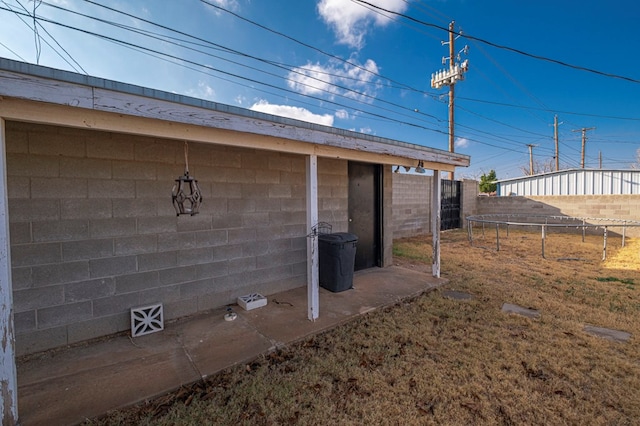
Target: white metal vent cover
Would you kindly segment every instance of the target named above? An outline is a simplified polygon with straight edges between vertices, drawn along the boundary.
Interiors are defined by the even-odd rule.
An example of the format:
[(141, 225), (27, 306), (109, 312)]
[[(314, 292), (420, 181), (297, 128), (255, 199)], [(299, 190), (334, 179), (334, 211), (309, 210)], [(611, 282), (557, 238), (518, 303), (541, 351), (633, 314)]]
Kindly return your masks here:
[(163, 307), (162, 303), (155, 304), (131, 309), (131, 331), (132, 337), (136, 337), (164, 330), (164, 324)]

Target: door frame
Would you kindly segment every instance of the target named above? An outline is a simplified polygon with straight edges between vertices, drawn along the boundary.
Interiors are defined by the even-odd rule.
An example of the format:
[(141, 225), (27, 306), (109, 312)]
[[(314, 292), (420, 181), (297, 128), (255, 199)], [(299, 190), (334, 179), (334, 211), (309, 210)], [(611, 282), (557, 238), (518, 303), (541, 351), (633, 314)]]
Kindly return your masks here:
[[(370, 166), (373, 172), (373, 194), (374, 200), (373, 207), (375, 211), (373, 212), (374, 222), (372, 230), (374, 234), (373, 236), (375, 248), (373, 254), (374, 258), (372, 267), (383, 267), (384, 247), (384, 166), (380, 164), (354, 161), (348, 161), (348, 164), (357, 164)], [(349, 190), (347, 211), (348, 217), (350, 212), (351, 192)], [(349, 232), (351, 232), (351, 226), (348, 222)], [(350, 189), (351, 182), (348, 183)]]

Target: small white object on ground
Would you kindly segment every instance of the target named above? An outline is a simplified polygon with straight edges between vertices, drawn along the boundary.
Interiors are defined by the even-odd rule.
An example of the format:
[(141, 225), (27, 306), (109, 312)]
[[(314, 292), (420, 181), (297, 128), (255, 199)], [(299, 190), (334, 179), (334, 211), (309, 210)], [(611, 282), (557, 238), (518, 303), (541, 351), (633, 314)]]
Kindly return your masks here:
[(259, 293), (254, 293), (247, 295), (238, 297), (237, 300), (238, 305), (248, 311), (254, 309), (268, 305), (267, 304), (267, 298)]

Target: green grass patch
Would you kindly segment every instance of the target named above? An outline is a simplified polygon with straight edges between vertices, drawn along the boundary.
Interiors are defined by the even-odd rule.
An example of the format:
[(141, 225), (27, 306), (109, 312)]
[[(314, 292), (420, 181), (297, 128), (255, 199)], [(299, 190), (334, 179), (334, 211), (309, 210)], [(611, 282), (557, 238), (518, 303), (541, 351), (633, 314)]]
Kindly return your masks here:
[(635, 284), (633, 279), (629, 279), (613, 277), (609, 276), (610, 277), (598, 277), (597, 276), (596, 281), (601, 282), (617, 282), (626, 285), (626, 289), (627, 288), (631, 290), (635, 290)]
[(430, 262), (431, 257), (431, 253), (426, 252), (424, 245), (420, 245), (404, 243), (399, 243), (393, 245), (393, 255), (399, 257), (411, 260), (421, 261), (426, 263)]

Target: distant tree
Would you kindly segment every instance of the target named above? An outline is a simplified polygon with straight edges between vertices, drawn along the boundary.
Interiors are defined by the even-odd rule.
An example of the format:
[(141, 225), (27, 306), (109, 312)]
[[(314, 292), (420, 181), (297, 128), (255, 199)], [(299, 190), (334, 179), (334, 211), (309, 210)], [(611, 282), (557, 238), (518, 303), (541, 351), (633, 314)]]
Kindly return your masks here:
[(495, 170), (490, 170), (490, 172), (482, 175), (480, 178), (479, 189), (481, 193), (490, 193), (495, 192), (497, 188), (497, 184), (495, 182), (497, 179)]
[(555, 160), (553, 157), (542, 162), (538, 161), (534, 161), (533, 168), (533, 173), (531, 173), (530, 165), (523, 166), (525, 165), (520, 166), (520, 169), (525, 176), (538, 174), (543, 173), (553, 172), (555, 169)]

